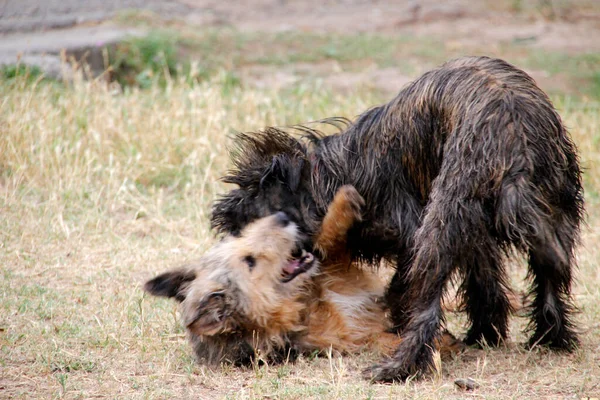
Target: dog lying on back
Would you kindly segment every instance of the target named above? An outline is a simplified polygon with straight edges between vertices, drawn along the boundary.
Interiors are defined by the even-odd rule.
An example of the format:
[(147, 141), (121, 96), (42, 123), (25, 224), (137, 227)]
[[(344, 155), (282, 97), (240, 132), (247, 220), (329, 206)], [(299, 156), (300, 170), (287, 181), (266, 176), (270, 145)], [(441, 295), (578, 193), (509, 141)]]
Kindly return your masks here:
[[(312, 253), (302, 250), (301, 236), (296, 226), (283, 211), (255, 221), (243, 229), (239, 237), (228, 237), (206, 253), (198, 263), (164, 273), (146, 283), (144, 289), (153, 295), (171, 297), (181, 302), (182, 319), (199, 359), (210, 364), (225, 362), (247, 364), (257, 357), (269, 361), (281, 361), (300, 354), (330, 349), (342, 353), (353, 353), (365, 348), (390, 355), (400, 342), (398, 334), (386, 332), (390, 328), (381, 299), (384, 294), (384, 284), (372, 270), (362, 270), (358, 264), (352, 262), (346, 243), (347, 232), (361, 217), (360, 209), (364, 201), (352, 186), (343, 186), (338, 191), (329, 207), (315, 242), (315, 247), (322, 259), (320, 263)], [(442, 354), (461, 350), (461, 343), (447, 333), (442, 340)]]

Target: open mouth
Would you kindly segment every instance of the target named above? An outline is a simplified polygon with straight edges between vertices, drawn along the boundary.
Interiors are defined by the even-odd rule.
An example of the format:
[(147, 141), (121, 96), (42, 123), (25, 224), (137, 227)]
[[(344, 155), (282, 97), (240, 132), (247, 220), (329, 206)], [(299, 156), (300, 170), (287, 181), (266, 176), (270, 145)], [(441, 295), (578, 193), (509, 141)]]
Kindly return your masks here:
[(282, 271), (282, 282), (286, 283), (291, 281), (299, 275), (308, 271), (314, 266), (315, 262), (315, 258), (313, 254), (308, 252), (305, 250), (299, 248), (292, 252), (291, 257), (283, 268)]

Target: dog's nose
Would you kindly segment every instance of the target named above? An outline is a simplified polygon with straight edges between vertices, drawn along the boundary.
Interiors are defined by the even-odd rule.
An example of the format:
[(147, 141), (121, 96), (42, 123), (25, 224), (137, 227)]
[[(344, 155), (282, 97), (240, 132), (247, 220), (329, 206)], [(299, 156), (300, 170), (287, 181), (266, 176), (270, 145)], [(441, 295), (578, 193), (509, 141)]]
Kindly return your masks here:
[(287, 226), (290, 222), (290, 219), (286, 213), (280, 211), (275, 214), (275, 218), (277, 223), (281, 226), (283, 227)]

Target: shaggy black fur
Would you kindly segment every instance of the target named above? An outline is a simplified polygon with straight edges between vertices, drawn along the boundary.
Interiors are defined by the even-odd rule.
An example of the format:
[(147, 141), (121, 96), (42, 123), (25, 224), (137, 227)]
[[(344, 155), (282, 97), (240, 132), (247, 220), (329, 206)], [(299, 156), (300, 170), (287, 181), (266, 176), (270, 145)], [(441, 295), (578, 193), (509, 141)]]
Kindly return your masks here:
[(309, 238), (316, 231), (337, 189), (346, 183), (355, 186), (366, 202), (362, 223), (349, 234), (349, 247), (366, 260), (393, 259), (398, 268), (386, 295), (395, 323), (405, 339), (394, 356), (367, 371), (374, 380), (397, 380), (426, 370), (432, 359), (433, 340), (438, 336), (443, 317), (440, 301), (452, 273), (457, 270), (463, 278), (461, 288), (470, 322), (466, 341), (473, 344), (483, 340), (494, 346), (507, 337), (510, 306), (506, 293), (507, 282), (502, 260), (512, 246), (527, 255), (532, 282), (531, 343), (571, 350), (578, 342), (570, 316), (573, 253), (584, 211), (580, 169), (576, 149), (550, 101), (527, 74), (502, 60), (472, 57), (450, 61), (408, 85), (390, 103), (366, 111), (340, 133), (329, 137), (302, 127), (307, 135), (301, 140), (273, 127), (257, 133), (239, 135), (233, 161), (236, 167), (224, 180), (239, 186), (216, 202), (211, 222), (219, 231), (236, 233), (251, 220), (283, 210), (301, 226)]

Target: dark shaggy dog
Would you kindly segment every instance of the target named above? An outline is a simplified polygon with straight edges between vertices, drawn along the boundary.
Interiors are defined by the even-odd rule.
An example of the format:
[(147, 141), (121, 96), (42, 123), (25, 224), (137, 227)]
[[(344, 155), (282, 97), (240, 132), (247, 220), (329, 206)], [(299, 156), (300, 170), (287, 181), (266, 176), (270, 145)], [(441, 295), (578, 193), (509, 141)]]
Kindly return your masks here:
[(541, 344), (560, 349), (572, 349), (578, 342), (571, 319), (571, 288), (575, 246), (584, 211), (580, 169), (576, 149), (551, 102), (526, 73), (499, 59), (481, 58), (459, 58), (429, 72), (404, 88), (393, 101), (365, 112), (338, 134), (324, 137), (306, 127), (303, 141), (274, 128), (238, 137), (238, 152), (232, 157), (236, 168), (223, 180), (240, 186), (220, 199), (213, 208), (212, 224), (221, 232), (238, 233), (248, 222), (281, 210), (291, 216), (305, 233), (308, 247), (338, 187), (351, 183), (366, 200), (362, 222), (349, 233), (348, 244), (355, 256), (375, 261), (382, 257), (395, 262), (398, 269), (386, 293), (394, 324), (402, 331), (403, 341), (393, 356), (367, 371), (374, 380), (397, 380), (424, 371), (431, 362), (434, 339), (439, 335), (443, 315), (440, 300), (454, 270), (463, 278), (461, 288), (470, 325), (465, 341), (472, 344), (482, 341), (494, 346), (507, 337), (507, 319), (510, 311), (503, 257), (513, 247), (527, 255), (532, 282), (531, 345)]

